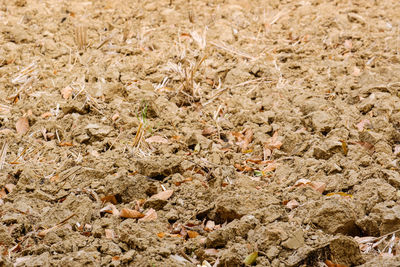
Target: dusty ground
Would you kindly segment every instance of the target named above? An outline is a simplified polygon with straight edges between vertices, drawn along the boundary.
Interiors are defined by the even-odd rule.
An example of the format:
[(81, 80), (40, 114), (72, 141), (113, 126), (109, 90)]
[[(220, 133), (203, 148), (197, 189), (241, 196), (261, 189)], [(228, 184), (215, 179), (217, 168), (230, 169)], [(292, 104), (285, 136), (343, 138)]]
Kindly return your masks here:
[(400, 4), (396, 1), (277, 1), (114, 1), (1, 0), (0, 8), (0, 266), (241, 266), (245, 263), (263, 266), (399, 266), (400, 188), (400, 79)]

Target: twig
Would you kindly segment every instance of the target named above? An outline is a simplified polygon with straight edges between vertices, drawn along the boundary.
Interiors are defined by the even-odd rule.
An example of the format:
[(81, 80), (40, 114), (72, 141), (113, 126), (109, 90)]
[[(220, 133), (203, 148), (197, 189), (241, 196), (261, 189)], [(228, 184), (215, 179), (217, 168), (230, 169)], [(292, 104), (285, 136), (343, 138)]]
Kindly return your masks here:
[(65, 219), (56, 225), (48, 229), (40, 231), (37, 235), (40, 237), (43, 237), (48, 233), (62, 226), (63, 225), (70, 219), (76, 215), (74, 212), (73, 214), (69, 216)]
[(237, 55), (243, 57), (247, 59), (254, 60), (258, 59), (257, 58), (240, 51), (237, 51), (234, 49), (225, 45), (226, 44), (219, 44), (214, 42), (210, 42), (210, 44), (214, 45), (216, 47), (226, 51), (232, 54)]

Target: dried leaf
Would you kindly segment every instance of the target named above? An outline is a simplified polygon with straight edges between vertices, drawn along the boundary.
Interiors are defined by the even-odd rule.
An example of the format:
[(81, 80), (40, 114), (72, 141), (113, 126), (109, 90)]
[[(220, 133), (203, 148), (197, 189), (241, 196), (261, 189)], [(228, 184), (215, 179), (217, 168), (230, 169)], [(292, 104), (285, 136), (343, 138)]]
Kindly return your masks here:
[(355, 142), (360, 145), (370, 153), (373, 153), (375, 149), (374, 145), (370, 143), (366, 142), (358, 141), (360, 142)]
[(152, 136), (144, 140), (148, 143), (157, 143), (168, 144), (169, 142), (169, 140), (161, 136)]
[(264, 173), (264, 174), (268, 172), (272, 172), (276, 170), (277, 166), (278, 165), (274, 162), (269, 163), (266, 167), (267, 168), (264, 168), (262, 172)]
[(325, 191), (326, 185), (325, 183), (316, 181), (314, 181), (310, 183), (311, 188), (312, 188), (317, 191), (321, 193), (321, 194)]
[(215, 226), (215, 222), (211, 220), (208, 220), (204, 228), (205, 231), (210, 231), (214, 230)]
[(286, 205), (286, 207), (290, 209), (291, 210), (299, 206), (299, 203), (294, 199), (292, 200), (290, 200)]
[(321, 193), (323, 193), (326, 187), (326, 184), (322, 182), (315, 181), (311, 181), (307, 179), (302, 178), (297, 181), (294, 186), (297, 187), (301, 187), (306, 186), (311, 188)]
[(394, 148), (394, 155), (396, 155), (396, 156), (400, 154), (400, 145), (396, 145)]
[(353, 69), (352, 76), (353, 76), (357, 77), (360, 76), (361, 72), (361, 71), (358, 67), (354, 66)]
[(69, 147), (74, 145), (70, 142), (61, 142), (57, 144), (59, 145), (57, 146), (64, 147)]
[(296, 187), (298, 187), (310, 184), (311, 182), (310, 180), (302, 178), (303, 179), (300, 179), (297, 181), (296, 182), (294, 185)]
[(242, 151), (246, 151), (247, 148), (250, 143), (252, 142), (253, 138), (253, 131), (250, 129), (246, 129), (244, 133), (244, 137), (242, 145), (241, 144)]
[(102, 204), (109, 202), (115, 205), (119, 203), (118, 202), (115, 196), (116, 195), (108, 195), (103, 197), (102, 196), (101, 201), (104, 203)]
[(344, 197), (352, 198), (353, 196), (353, 195), (342, 192), (334, 192), (326, 194), (326, 196), (332, 196), (336, 195)]
[(244, 263), (246, 265), (251, 265), (255, 264), (256, 260), (258, 256), (258, 252), (254, 252), (250, 254), (245, 258)]
[(6, 196), (7, 194), (5, 188), (2, 188), (0, 191), (0, 199)]
[(66, 99), (70, 98), (70, 97), (72, 94), (73, 89), (69, 86), (66, 87), (62, 89), (61, 88), (61, 93), (63, 98)]
[(278, 132), (275, 132), (272, 137), (267, 140), (268, 141), (264, 143), (264, 158), (267, 158), (271, 156), (274, 149), (278, 149), (279, 150), (282, 145), (282, 142), (278, 140)]
[(164, 236), (166, 235), (165, 232), (161, 232), (156, 235), (160, 238), (166, 237)]
[(122, 218), (131, 218), (135, 219), (144, 218), (145, 216), (144, 214), (136, 210), (129, 209), (125, 208), (123, 208), (120, 213), (119, 216)]
[(3, 187), (7, 190), (6, 191), (8, 194), (12, 192), (16, 186), (13, 184), (7, 184)]
[(214, 256), (218, 255), (219, 251), (217, 249), (211, 248), (209, 249), (205, 249), (204, 251), (205, 255), (210, 256)]
[(340, 141), (342, 145), (342, 150), (344, 155), (347, 156), (348, 152), (348, 148), (347, 144), (344, 140), (340, 140)]
[(120, 256), (113, 256), (112, 259), (112, 261), (116, 261), (120, 260)]
[(42, 118), (44, 119), (52, 116), (52, 113), (50, 112), (46, 112), (42, 114), (41, 117)]
[(56, 174), (49, 179), (51, 183), (52, 182), (57, 182), (59, 180), (59, 176), (60, 175)]
[(112, 121), (116, 121), (120, 116), (118, 112), (116, 113), (112, 116)]
[(216, 129), (212, 127), (207, 127), (203, 129), (202, 134), (204, 136), (209, 136), (215, 133), (216, 133)]
[(187, 233), (188, 237), (191, 238), (195, 238), (200, 235), (199, 234), (199, 233), (195, 231), (188, 230)]
[(352, 49), (352, 45), (353, 45), (351, 40), (348, 39), (344, 41), (344, 46), (346, 49), (351, 50)]
[(241, 148), (242, 152), (244, 152), (246, 151), (248, 146), (251, 142), (253, 138), (253, 132), (252, 130), (248, 128), (243, 131), (243, 133), (239, 132), (231, 132), (231, 134), (235, 137), (236, 141), (236, 144)]
[(16, 129), (17, 133), (22, 135), (28, 132), (29, 130), (29, 122), (27, 118), (25, 117), (21, 117), (16, 123)]
[(105, 237), (108, 239), (114, 239), (115, 237), (114, 231), (111, 229), (105, 229)]
[(371, 126), (371, 122), (367, 119), (364, 119), (360, 121), (356, 126), (359, 132), (360, 130), (360, 132), (364, 131), (365, 128)]
[(139, 219), (139, 221), (147, 222), (156, 220), (157, 218), (157, 214), (155, 210), (151, 208), (152, 209), (148, 210), (143, 218)]
[(325, 264), (329, 267), (348, 267), (345, 265), (334, 263), (333, 262), (329, 260), (325, 260)]
[(170, 198), (172, 195), (174, 191), (172, 190), (164, 190), (166, 191), (162, 191), (152, 196), (151, 198), (154, 199), (166, 200)]
[(113, 214), (115, 216), (119, 216), (120, 213), (119, 212), (117, 208), (112, 204), (109, 205), (105, 207), (100, 210), (100, 213), (106, 213)]

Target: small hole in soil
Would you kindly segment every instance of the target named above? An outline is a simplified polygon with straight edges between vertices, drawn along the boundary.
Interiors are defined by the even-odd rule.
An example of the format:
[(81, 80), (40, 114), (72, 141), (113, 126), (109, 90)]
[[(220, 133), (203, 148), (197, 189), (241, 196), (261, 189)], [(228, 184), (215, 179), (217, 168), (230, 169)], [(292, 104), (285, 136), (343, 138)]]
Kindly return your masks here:
[(330, 131), (330, 129), (324, 129), (326, 130), (322, 130), (321, 132), (324, 136), (328, 136), (327, 135)]
[(197, 144), (191, 144), (193, 145), (189, 145), (188, 148), (192, 150), (194, 150), (196, 145)]
[(157, 175), (150, 177), (151, 179), (160, 181), (164, 180), (167, 176), (160, 174), (158, 175)]
[(170, 218), (169, 220), (168, 218), (168, 222), (171, 224), (175, 223), (175, 222), (178, 220), (174, 218)]

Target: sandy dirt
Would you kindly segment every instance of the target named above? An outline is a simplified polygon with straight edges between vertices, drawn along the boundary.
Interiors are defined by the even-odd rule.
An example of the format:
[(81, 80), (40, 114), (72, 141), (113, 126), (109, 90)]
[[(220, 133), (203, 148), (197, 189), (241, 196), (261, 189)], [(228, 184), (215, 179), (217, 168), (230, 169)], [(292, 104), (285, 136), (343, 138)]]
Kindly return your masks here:
[(400, 3), (394, 0), (370, 1), (289, 1), (252, 1), (248, 0), (204, 1), (132, 1), (0, 0), (0, 266), (245, 266), (399, 266), (400, 258), (400, 111)]

